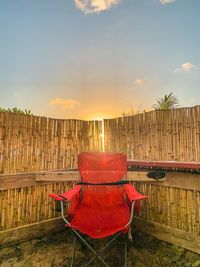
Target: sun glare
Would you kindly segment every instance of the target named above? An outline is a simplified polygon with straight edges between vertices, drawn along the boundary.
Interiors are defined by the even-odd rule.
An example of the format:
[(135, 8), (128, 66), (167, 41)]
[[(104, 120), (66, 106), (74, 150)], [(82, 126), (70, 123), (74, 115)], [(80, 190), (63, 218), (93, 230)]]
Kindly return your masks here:
[(102, 115), (97, 114), (93, 114), (93, 115), (88, 116), (88, 120), (93, 120), (102, 121), (105, 117)]
[(95, 113), (97, 114), (94, 114), (88, 117), (88, 120), (97, 121), (101, 121), (102, 123), (102, 130), (100, 135), (99, 136), (102, 140), (102, 149), (103, 153), (105, 150), (105, 146), (104, 131), (104, 119), (108, 117), (109, 116), (104, 115), (100, 113)]

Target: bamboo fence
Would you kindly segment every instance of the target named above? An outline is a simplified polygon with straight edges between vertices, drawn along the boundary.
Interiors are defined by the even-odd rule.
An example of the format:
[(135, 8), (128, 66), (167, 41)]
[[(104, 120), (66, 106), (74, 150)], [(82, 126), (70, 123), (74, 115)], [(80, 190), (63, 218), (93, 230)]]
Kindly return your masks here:
[[(193, 234), (200, 235), (200, 191), (176, 188), (143, 182), (133, 182), (138, 191), (148, 196), (148, 200), (141, 203), (141, 210), (140, 217), (146, 220), (148, 220)], [(0, 231), (2, 231), (26, 225), (33, 223), (40, 222), (60, 216), (60, 213), (55, 210), (55, 201), (48, 197), (48, 193), (59, 193), (64, 192), (70, 189), (74, 186), (75, 182), (66, 181), (66, 182), (54, 183), (45, 185), (41, 185), (30, 187), (11, 189), (0, 191)]]
[[(0, 113), (0, 173), (4, 174), (33, 172), (38, 171), (74, 168), (77, 166), (77, 155), (82, 151), (102, 151), (102, 121), (63, 120), (9, 113)], [(105, 151), (121, 152), (126, 153), (129, 159), (155, 160), (196, 161), (200, 161), (200, 106), (189, 108), (185, 108), (163, 111), (153, 111), (129, 117), (124, 117), (113, 119), (104, 120), (104, 133)]]
[(81, 151), (97, 151), (102, 150), (101, 121), (62, 120), (50, 119), (44, 117), (40, 117), (8, 113), (0, 113), (0, 173), (6, 174), (15, 173), (20, 173), (33, 172), (43, 170), (51, 170), (72, 168), (76, 168), (77, 156)]
[(70, 189), (74, 186), (75, 182), (66, 181), (68, 182), (51, 183), (50, 184), (34, 186), (4, 190), (0, 190), (0, 231), (15, 228), (22, 226), (44, 221), (50, 219), (55, 218), (60, 216), (60, 213), (56, 211), (55, 202), (53, 199), (48, 196), (48, 194), (53, 193), (59, 193), (64, 192)]
[(141, 182), (134, 182), (134, 186), (139, 192), (144, 194), (148, 196), (148, 201), (141, 202), (141, 208), (140, 217), (146, 220), (151, 221), (167, 226), (187, 232), (196, 235), (200, 235), (200, 190), (191, 190), (172, 187), (168, 186), (164, 186), (156, 184)]
[(146, 160), (154, 160), (165, 161), (169, 160), (182, 161), (200, 161), (200, 106), (196, 106), (191, 108), (183, 108), (163, 111), (159, 110), (149, 112), (128, 117), (122, 117), (115, 119), (110, 119), (104, 120), (105, 140), (105, 151), (121, 152), (126, 153), (129, 159)]

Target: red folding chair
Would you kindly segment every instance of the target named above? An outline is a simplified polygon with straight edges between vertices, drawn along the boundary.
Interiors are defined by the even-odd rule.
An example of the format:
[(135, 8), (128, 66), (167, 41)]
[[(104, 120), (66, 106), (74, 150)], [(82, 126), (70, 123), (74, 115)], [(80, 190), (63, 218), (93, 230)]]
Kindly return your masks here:
[[(139, 194), (136, 190), (127, 180), (127, 170), (126, 155), (119, 153), (109, 153), (101, 152), (97, 153), (91, 152), (83, 152), (78, 157), (78, 167), (82, 181), (70, 191), (58, 195), (54, 194), (48, 195), (59, 202), (60, 200), (62, 217), (65, 222), (67, 227), (71, 228), (75, 235), (71, 265), (73, 267), (74, 258), (75, 254), (76, 238), (80, 238), (80, 241), (92, 251), (94, 255), (85, 266), (89, 266), (97, 257), (105, 266), (109, 266), (105, 261), (101, 255), (104, 250), (121, 234), (127, 234), (130, 228), (131, 222), (132, 222), (134, 209), (138, 209), (139, 201), (146, 198), (146, 196)], [(112, 239), (99, 251), (94, 250), (91, 246), (80, 233), (84, 234), (92, 238), (104, 238), (112, 236)], [(68, 215), (66, 218), (64, 208), (64, 202), (69, 202)], [(125, 241), (125, 266), (127, 266), (127, 241)]]

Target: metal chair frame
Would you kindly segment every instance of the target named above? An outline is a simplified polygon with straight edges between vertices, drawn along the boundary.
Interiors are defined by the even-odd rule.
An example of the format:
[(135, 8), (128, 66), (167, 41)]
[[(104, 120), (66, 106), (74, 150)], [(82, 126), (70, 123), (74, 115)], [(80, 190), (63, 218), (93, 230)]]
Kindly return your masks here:
[[(84, 238), (80, 235), (78, 231), (72, 228), (71, 229), (75, 235), (73, 245), (73, 250), (70, 267), (73, 267), (74, 260), (75, 254), (76, 243), (77, 237), (80, 239), (83, 244), (87, 246), (87, 247), (94, 255), (88, 262), (88, 263), (83, 266), (85, 267), (89, 265), (97, 258), (105, 265), (103, 266), (109, 267), (109, 266), (100, 255), (110, 244), (118, 238), (121, 233), (122, 232), (118, 232), (118, 233), (114, 235), (112, 239), (108, 241), (106, 245), (98, 251), (94, 250)], [(66, 218), (64, 214), (64, 203), (61, 199), (60, 201), (62, 218), (67, 225), (71, 225), (69, 221)], [(128, 222), (125, 226), (125, 227), (129, 226), (132, 222), (134, 210), (135, 202), (134, 200), (131, 204), (130, 218)], [(123, 266), (127, 267), (127, 239), (125, 242), (125, 265)], [(69, 202), (68, 200), (67, 202)]]

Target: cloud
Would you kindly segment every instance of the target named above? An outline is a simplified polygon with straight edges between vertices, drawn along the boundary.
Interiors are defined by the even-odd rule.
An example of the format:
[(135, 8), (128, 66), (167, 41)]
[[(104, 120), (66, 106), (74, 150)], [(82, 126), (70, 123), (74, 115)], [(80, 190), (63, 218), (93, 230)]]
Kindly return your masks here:
[(174, 0), (160, 0), (160, 3), (164, 5), (164, 4), (168, 4), (171, 3), (176, 1)]
[(190, 63), (191, 62), (187, 62), (183, 64), (182, 63), (181, 68), (182, 70), (187, 72), (188, 71), (192, 70), (194, 68), (194, 64)]
[(50, 105), (55, 105), (60, 106), (62, 111), (64, 111), (68, 109), (73, 109), (79, 106), (80, 106), (80, 102), (76, 100), (72, 99), (66, 99), (57, 97), (52, 99), (49, 102)]
[(121, 3), (121, 0), (74, 0), (75, 4), (76, 7), (81, 10), (86, 14), (95, 13), (97, 13), (108, 10), (109, 9), (113, 6), (119, 4), (120, 1)]
[(174, 72), (181, 72), (179, 71), (184, 72), (188, 72), (195, 68), (195, 65), (193, 63), (189, 62), (186, 62), (182, 64), (181, 63), (180, 67), (176, 68)]
[(146, 82), (142, 79), (135, 79), (134, 84), (138, 85), (142, 85)]

